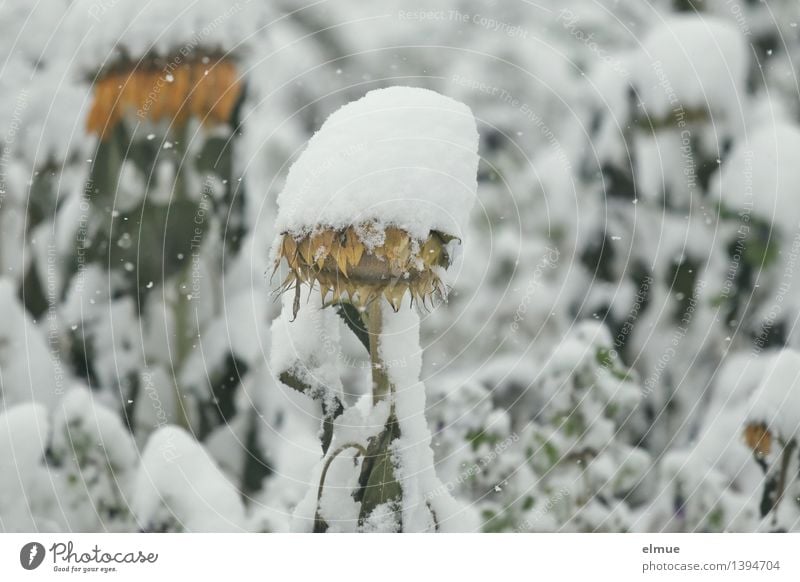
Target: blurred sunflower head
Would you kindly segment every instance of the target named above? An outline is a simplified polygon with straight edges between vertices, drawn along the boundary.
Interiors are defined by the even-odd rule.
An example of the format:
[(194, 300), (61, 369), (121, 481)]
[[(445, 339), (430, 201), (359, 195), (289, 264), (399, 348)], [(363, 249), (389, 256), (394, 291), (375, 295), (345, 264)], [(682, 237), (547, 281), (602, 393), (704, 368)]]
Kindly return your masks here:
[(127, 61), (100, 75), (95, 83), (93, 104), (87, 120), (87, 130), (105, 139), (126, 116), (135, 115), (140, 119), (154, 122), (167, 121), (175, 127), (182, 127), (191, 116), (208, 126), (222, 125), (230, 122), (234, 108), (242, 92), (242, 84), (233, 61), (227, 57), (200, 54), (187, 56), (178, 54), (170, 57), (146, 59), (139, 62)]
[[(446, 298), (446, 288), (440, 277), (451, 262), (446, 246), (455, 237), (432, 230), (426, 240), (418, 240), (399, 227), (380, 228), (376, 223), (369, 222), (338, 229), (323, 228), (298, 237), (290, 233), (282, 233), (275, 269), (284, 258), (291, 270), (280, 288), (282, 292), (294, 287), (298, 293), (301, 284), (318, 285), (324, 302), (330, 297), (332, 304), (345, 300), (360, 308), (364, 308), (372, 301), (382, 296), (397, 310), (406, 294), (410, 295), (412, 304), (415, 299), (425, 304), (429, 298)], [(299, 308), (299, 295), (295, 294), (295, 316)]]
[(772, 442), (773, 436), (765, 424), (761, 423), (752, 423), (746, 426), (744, 433), (745, 442), (750, 449), (759, 457), (765, 457), (770, 454), (772, 447)]

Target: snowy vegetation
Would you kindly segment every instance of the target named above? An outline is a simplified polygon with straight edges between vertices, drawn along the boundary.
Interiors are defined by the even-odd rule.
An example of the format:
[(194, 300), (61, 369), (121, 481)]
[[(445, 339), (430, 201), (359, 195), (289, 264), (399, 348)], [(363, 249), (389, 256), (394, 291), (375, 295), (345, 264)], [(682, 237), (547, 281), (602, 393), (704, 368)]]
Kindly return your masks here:
[(796, 73), (800, 50), (800, 12), (796, 0), (722, 2), (677, 0), (443, 1), (429, 8), (398, 1), (272, 2), (52, 0), (46, 4), (12, 0), (0, 6), (0, 531), (505, 532), (800, 531), (800, 302), (794, 281), (800, 271), (800, 94)]

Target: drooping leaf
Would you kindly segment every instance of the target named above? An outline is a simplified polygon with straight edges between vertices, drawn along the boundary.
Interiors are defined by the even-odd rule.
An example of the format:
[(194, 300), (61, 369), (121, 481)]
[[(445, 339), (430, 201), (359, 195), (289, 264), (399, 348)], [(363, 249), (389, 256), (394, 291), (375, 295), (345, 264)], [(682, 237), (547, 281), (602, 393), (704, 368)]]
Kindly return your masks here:
[(369, 334), (364, 324), (358, 309), (350, 303), (343, 302), (336, 305), (336, 311), (350, 330), (355, 334), (367, 351), (369, 351)]

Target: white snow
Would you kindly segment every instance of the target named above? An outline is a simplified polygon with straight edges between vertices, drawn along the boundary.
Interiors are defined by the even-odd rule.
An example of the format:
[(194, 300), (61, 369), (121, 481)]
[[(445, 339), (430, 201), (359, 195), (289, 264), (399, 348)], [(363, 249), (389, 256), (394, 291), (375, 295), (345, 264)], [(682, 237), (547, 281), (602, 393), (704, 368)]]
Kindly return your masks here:
[(32, 401), (52, 408), (64, 388), (68, 375), (64, 363), (53, 357), (52, 345), (48, 345), (48, 339), (35, 324), (19, 302), (12, 281), (0, 277), (0, 359), (0, 391), (5, 406), (9, 407), (16, 403)]
[(175, 522), (181, 530), (189, 532), (236, 532), (245, 530), (245, 516), (239, 492), (214, 463), (202, 446), (184, 430), (173, 426), (166, 426), (153, 433), (143, 453), (132, 501), (132, 508), (140, 525), (144, 528), (156, 527), (161, 523)]
[[(393, 444), (397, 474), (403, 493), (403, 529), (407, 532), (433, 531), (437, 523), (439, 531), (446, 532), (477, 531), (477, 524), (472, 523), (473, 515), (458, 504), (446, 490), (434, 471), (434, 456), (431, 447), (431, 434), (425, 418), (425, 386), (420, 380), (423, 353), (419, 347), (419, 315), (413, 309), (402, 309), (396, 314), (387, 302), (382, 305), (383, 326), (379, 343), (379, 353), (382, 361), (388, 363), (387, 369), (389, 380), (395, 390), (394, 403), (401, 435)], [(428, 503), (435, 514), (434, 522)]]
[(741, 141), (718, 173), (710, 188), (725, 207), (734, 212), (752, 213), (767, 223), (778, 225), (786, 236), (792, 234), (800, 221), (800, 165), (797, 161), (797, 153), (800, 149), (800, 129), (789, 122), (780, 120), (762, 125), (749, 139)]
[(784, 442), (796, 439), (800, 430), (800, 353), (790, 349), (784, 349), (771, 356), (759, 386), (751, 398), (748, 416), (749, 421), (755, 423), (763, 423)]
[(81, 386), (70, 389), (63, 397), (53, 422), (54, 423), (52, 446), (66, 452), (72, 448), (78, 431), (90, 439), (90, 446), (96, 450), (96, 455), (103, 459), (116, 470), (124, 470), (135, 465), (138, 458), (130, 433), (123, 425), (118, 414), (98, 403), (88, 388)]
[(741, 111), (748, 65), (749, 52), (742, 34), (734, 24), (712, 17), (701, 17), (694, 14), (669, 17), (646, 36), (641, 46), (642, 51), (633, 76), (638, 98), (651, 118), (664, 118), (681, 105), (685, 109), (708, 109), (714, 114), (720, 114), (734, 124), (742, 115)]
[(50, 424), (47, 417), (47, 412), (43, 406), (31, 403), (8, 407), (0, 414), (0, 517), (0, 525), (4, 531), (31, 531), (36, 529), (37, 520), (43, 516), (37, 515), (36, 497), (49, 489), (52, 493), (52, 484), (43, 465), (43, 456), (48, 442)]
[(287, 371), (310, 388), (309, 398), (323, 397), (332, 406), (334, 397), (341, 397), (342, 387), (337, 363), (342, 356), (339, 345), (339, 317), (332, 309), (322, 309), (319, 291), (304, 285), (301, 289), (301, 308), (293, 322), (286, 315), (292, 313), (293, 293), (285, 293), (282, 298), (284, 316), (275, 319), (272, 325), (270, 364), (277, 377)]
[(346, 105), (331, 115), (309, 142), (307, 148), (291, 168), (285, 186), (278, 199), (279, 209), (276, 231), (297, 234), (308, 233), (318, 226), (340, 228), (373, 220), (402, 228), (418, 239), (425, 239), (431, 230), (437, 230), (462, 238), (471, 208), (475, 202), (478, 136), (473, 115), (467, 106), (430, 90), (407, 87), (392, 87), (369, 92), (362, 98)]
[[(101, 2), (94, 0), (76, 0), (71, 7), (65, 23), (64, 48), (74, 54), (77, 67), (85, 72), (93, 72), (105, 65), (114, 63), (121, 57), (127, 57), (135, 62), (147, 55), (184, 57), (196, 51), (227, 53), (241, 48), (242, 43), (270, 22), (270, 8), (263, 3), (251, 2), (221, 3), (215, 0), (176, 0), (167, 2), (124, 0)], [(75, 41), (79, 42), (78, 46), (71, 46)]]
[(126, 532), (131, 525), (127, 518), (130, 486), (135, 473), (138, 456), (131, 434), (123, 424), (118, 413), (106, 407), (84, 386), (77, 386), (66, 393), (54, 415), (50, 455), (55, 461), (57, 469), (54, 473), (59, 500), (67, 512), (67, 519), (70, 529), (84, 531), (110, 530)]
[(61, 0), (55, 0), (48, 2), (7, 2), (2, 5), (3, 12), (0, 21), (0, 36), (6, 40), (0, 47), (0, 62), (6, 63), (9, 57), (24, 59), (32, 64), (37, 63), (52, 53), (52, 39), (58, 35), (60, 22), (69, 5), (69, 1)]

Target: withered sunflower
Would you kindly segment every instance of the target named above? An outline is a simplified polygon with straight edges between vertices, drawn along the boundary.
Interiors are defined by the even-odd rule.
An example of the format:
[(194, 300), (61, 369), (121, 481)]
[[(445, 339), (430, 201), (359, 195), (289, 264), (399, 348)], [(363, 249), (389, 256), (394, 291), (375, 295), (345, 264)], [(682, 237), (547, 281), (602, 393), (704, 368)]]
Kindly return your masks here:
[[(299, 237), (289, 233), (283, 233), (275, 269), (283, 258), (291, 269), (280, 290), (285, 291), (293, 287), (298, 291), (301, 284), (318, 285), (324, 302), (329, 300), (334, 304), (344, 299), (362, 309), (379, 297), (384, 296), (394, 309), (398, 310), (406, 294), (410, 294), (412, 305), (415, 300), (425, 304), (429, 298), (446, 298), (446, 288), (441, 278), (443, 271), (450, 266), (450, 256), (447, 249), (448, 243), (455, 238), (439, 231), (431, 231), (426, 240), (416, 239), (403, 229), (392, 226), (382, 229), (374, 223), (369, 222), (340, 229), (323, 228)], [(381, 244), (368, 244), (363, 241), (375, 241), (377, 237)], [(295, 316), (300, 305), (297, 300), (293, 309)]]
[(177, 128), (182, 127), (190, 116), (211, 127), (228, 123), (242, 91), (242, 83), (233, 60), (224, 56), (199, 53), (188, 57), (177, 55), (147, 59), (139, 63), (128, 61), (118, 64), (99, 76), (94, 88), (94, 100), (87, 121), (87, 130), (105, 139), (125, 116), (132, 115), (154, 122), (169, 121)]
[(747, 446), (757, 455), (761, 457), (765, 457), (769, 455), (772, 449), (772, 442), (773, 438), (771, 433), (765, 424), (761, 423), (752, 423), (747, 425), (744, 431), (744, 436)]

